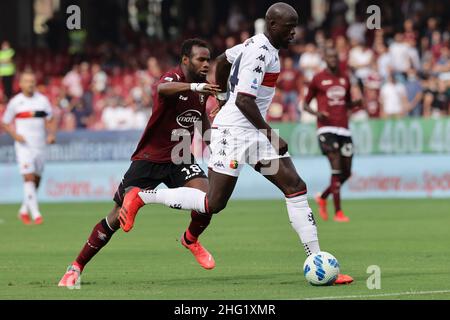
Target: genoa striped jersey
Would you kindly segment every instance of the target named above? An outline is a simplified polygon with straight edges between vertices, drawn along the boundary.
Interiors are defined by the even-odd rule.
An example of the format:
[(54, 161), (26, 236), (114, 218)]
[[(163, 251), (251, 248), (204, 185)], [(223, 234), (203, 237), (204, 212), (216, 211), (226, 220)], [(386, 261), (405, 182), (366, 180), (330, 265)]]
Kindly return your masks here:
[(255, 97), (255, 101), (261, 114), (265, 118), (270, 104), (275, 94), (275, 87), (280, 71), (279, 50), (275, 48), (264, 34), (258, 34), (247, 40), (243, 43), (229, 49), (225, 52), (227, 59), (232, 65), (228, 83), (229, 99), (214, 119), (213, 126), (234, 126), (246, 128), (255, 128), (241, 112), (235, 104), (237, 95), (239, 93)]
[(38, 148), (45, 146), (46, 142), (46, 135), (45, 120), (52, 118), (52, 109), (49, 101), (47, 97), (37, 92), (35, 92), (30, 98), (22, 93), (18, 94), (10, 100), (4, 113), (2, 121), (7, 124), (14, 122), (16, 128), (16, 132), (24, 137), (28, 146)]

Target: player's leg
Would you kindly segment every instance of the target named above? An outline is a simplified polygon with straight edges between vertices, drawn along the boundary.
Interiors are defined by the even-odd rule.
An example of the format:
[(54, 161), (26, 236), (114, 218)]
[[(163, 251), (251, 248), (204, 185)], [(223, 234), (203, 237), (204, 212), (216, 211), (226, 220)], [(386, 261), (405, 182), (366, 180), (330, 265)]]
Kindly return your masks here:
[(351, 171), (353, 152), (353, 146), (351, 137), (343, 137), (339, 137), (340, 143), (339, 157), (340, 167), (339, 187), (336, 191), (336, 197), (333, 192), (333, 196), (335, 200), (335, 206), (336, 212), (334, 220), (338, 222), (348, 222), (349, 218), (344, 214), (341, 207), (341, 203), (340, 190), (342, 186), (348, 179), (351, 175)]
[(114, 196), (115, 206), (106, 218), (104, 218), (97, 223), (92, 230), (85, 244), (72, 264), (68, 268), (65, 274), (57, 285), (65, 287), (73, 287), (79, 281), (81, 273), (86, 265), (109, 241), (113, 235), (120, 227), (119, 214), (126, 188), (132, 185), (136, 185), (143, 188), (148, 187), (155, 188), (159, 183), (159, 181), (148, 178), (151, 175), (158, 176), (160, 172), (154, 172), (152, 165), (148, 165), (144, 162), (133, 162), (130, 166), (118, 188)]
[(72, 264), (68, 268), (66, 272), (61, 279), (58, 286), (63, 287), (72, 287), (79, 284), (82, 271), (86, 265), (109, 241), (115, 232), (119, 227), (119, 223), (118, 218), (120, 206), (116, 203), (110, 214), (95, 225), (85, 244)]
[(333, 151), (333, 152), (326, 153), (330, 163), (331, 169), (331, 178), (329, 190), (332, 195), (335, 212), (334, 220), (339, 220), (343, 215), (341, 207), (341, 195), (340, 195), (342, 175), (343, 170), (342, 165), (342, 158), (340, 152)]
[[(211, 253), (202, 245), (198, 239), (199, 237), (210, 224), (212, 216), (209, 212), (200, 212), (192, 209), (191, 214), (191, 220), (188, 227), (182, 235), (180, 240), (182, 245), (192, 253), (199, 264), (204, 268), (209, 270), (215, 268), (215, 261)], [(206, 193), (208, 190), (208, 181), (206, 177), (196, 178), (185, 183), (183, 187), (194, 188), (200, 190)]]
[[(188, 187), (184, 187), (167, 189), (145, 190), (133, 189), (143, 204), (162, 204), (174, 209), (189, 210), (194, 210), (202, 213), (206, 213), (214, 214), (219, 212), (224, 209), (233, 191), (237, 181), (237, 177), (219, 173), (209, 170), (208, 177), (209, 185), (209, 189), (207, 193), (197, 189)], [(131, 199), (134, 203), (136, 200), (136, 196), (130, 197), (131, 189), (125, 197), (124, 204), (124, 208), (126, 200)], [(129, 203), (126, 209), (127, 212), (131, 212)]]
[[(307, 190), (306, 185), (297, 173), (294, 165), (289, 157), (271, 160), (268, 166), (278, 168), (277, 173), (264, 176), (281, 190), (285, 196), (290, 221), (292, 226), (299, 236), (307, 255), (320, 251), (317, 228), (312, 211), (309, 206), (307, 199)], [(335, 284), (345, 284), (353, 282), (353, 278), (344, 274), (339, 274)]]
[(332, 193), (335, 188), (335, 183), (340, 181), (340, 173), (339, 142), (335, 134), (327, 133), (319, 134), (318, 138), (319, 146), (321, 150), (322, 154), (326, 156), (330, 164), (331, 170), (331, 176), (330, 183), (324, 191), (316, 196), (315, 199), (319, 209), (319, 213), (321, 217), (324, 221), (328, 220), (327, 200), (328, 196)]
[[(172, 189), (147, 190), (141, 191), (136, 188), (132, 190), (126, 195), (122, 209), (126, 216), (125, 223), (121, 222), (122, 229), (127, 232), (131, 229), (134, 216), (140, 206), (150, 203), (158, 204), (162, 204), (172, 208), (187, 210), (194, 210), (201, 213), (208, 213), (212, 214), (220, 212), (225, 206), (233, 191), (240, 171), (243, 165), (232, 159), (240, 159), (241, 153), (245, 151), (245, 147), (238, 139), (245, 135), (245, 131), (235, 131), (230, 128), (216, 129), (212, 130), (210, 147), (211, 153), (209, 164), (210, 168), (208, 177), (209, 183), (209, 191), (206, 193), (197, 189), (184, 187)], [(189, 167), (182, 170), (190, 171)], [(224, 151), (226, 146), (227, 152)]]
[(42, 223), (42, 216), (39, 207), (37, 199), (37, 190), (36, 186), (37, 176), (33, 173), (28, 173), (23, 175), (24, 187), (24, 201), (30, 213), (32, 218), (36, 224)]
[[(199, 237), (209, 225), (211, 221), (212, 216), (210, 213), (191, 210), (191, 220), (189, 225), (182, 237), (184, 242), (189, 245), (193, 243), (197, 242)], [(194, 188), (202, 191), (207, 194), (208, 190), (208, 181), (206, 177), (204, 178), (199, 178), (188, 181), (183, 187)]]
[[(303, 245), (307, 255), (321, 251), (320, 250), (316, 224), (312, 211), (309, 206), (307, 198), (307, 188), (305, 182), (300, 178), (290, 157), (283, 157), (283, 158), (271, 160), (268, 164), (261, 166), (259, 170), (264, 176), (281, 190), (285, 196), (286, 205), (291, 225), (298, 235)], [(263, 169), (269, 167), (274, 168), (279, 168), (272, 174), (264, 174)]]

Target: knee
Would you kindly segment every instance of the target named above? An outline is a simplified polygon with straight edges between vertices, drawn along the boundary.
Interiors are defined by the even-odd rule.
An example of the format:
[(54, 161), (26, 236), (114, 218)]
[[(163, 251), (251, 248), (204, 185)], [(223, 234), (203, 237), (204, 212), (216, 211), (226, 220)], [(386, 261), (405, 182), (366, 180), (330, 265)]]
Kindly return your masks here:
[(347, 171), (343, 171), (345, 172), (342, 172), (340, 179), (341, 184), (342, 184), (350, 178), (351, 174), (351, 172)]
[(216, 214), (222, 211), (226, 206), (227, 202), (220, 199), (216, 199), (213, 197), (207, 197), (207, 208), (205, 208), (208, 214)]
[(298, 193), (306, 192), (307, 191), (307, 187), (305, 182), (299, 177), (295, 178), (297, 179), (293, 179), (290, 183), (288, 183), (285, 189), (284, 193), (287, 197), (289, 195), (294, 195)]

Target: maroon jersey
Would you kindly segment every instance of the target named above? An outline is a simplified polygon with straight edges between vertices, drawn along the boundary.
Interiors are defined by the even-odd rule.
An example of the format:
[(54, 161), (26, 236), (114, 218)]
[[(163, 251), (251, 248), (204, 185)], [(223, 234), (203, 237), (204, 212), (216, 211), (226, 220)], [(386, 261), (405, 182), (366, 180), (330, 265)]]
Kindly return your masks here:
[(336, 127), (348, 129), (349, 116), (348, 113), (348, 108), (351, 102), (350, 87), (349, 77), (336, 75), (325, 69), (314, 76), (309, 86), (308, 93), (304, 101), (309, 104), (314, 97), (317, 99), (318, 107), (318, 112), (325, 112), (329, 113), (329, 117), (324, 120), (318, 120), (317, 124), (318, 128), (327, 127)]
[[(189, 133), (192, 141), (194, 130), (194, 123), (203, 119), (206, 104), (207, 96), (202, 94), (196, 93), (189, 90), (174, 95), (169, 97), (164, 97), (155, 92), (153, 98), (154, 103), (152, 115), (141, 138), (136, 150), (130, 160), (145, 160), (160, 163), (171, 163), (171, 151), (176, 145), (182, 141), (182, 137), (178, 140), (172, 142), (172, 136), (179, 136)], [(175, 82), (187, 82), (181, 68), (178, 67), (169, 71), (162, 76), (158, 83)]]

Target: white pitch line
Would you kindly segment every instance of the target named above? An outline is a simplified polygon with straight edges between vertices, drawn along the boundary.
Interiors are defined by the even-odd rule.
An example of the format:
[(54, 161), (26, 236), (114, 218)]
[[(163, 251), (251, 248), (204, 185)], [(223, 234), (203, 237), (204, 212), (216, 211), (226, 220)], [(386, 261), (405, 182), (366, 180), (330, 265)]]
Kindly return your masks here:
[(304, 298), (304, 300), (321, 300), (342, 299), (360, 298), (381, 297), (395, 296), (414, 295), (418, 295), (437, 294), (441, 294), (450, 293), (450, 290), (441, 290), (437, 291), (412, 291), (396, 293), (375, 294), (371, 295), (359, 295), (339, 296), (317, 297), (308, 298)]

